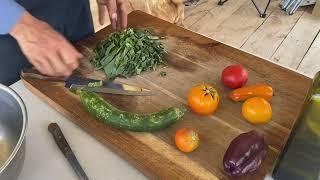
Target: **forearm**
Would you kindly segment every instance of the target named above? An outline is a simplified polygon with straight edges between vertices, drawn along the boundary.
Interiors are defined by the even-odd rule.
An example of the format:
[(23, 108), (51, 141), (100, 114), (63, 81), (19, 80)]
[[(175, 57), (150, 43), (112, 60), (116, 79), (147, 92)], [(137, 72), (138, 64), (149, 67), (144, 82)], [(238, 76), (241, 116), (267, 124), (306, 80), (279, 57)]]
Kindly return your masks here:
[(25, 11), (25, 9), (13, 0), (0, 0), (0, 34), (6, 34), (10, 33), (10, 32), (20, 19)]

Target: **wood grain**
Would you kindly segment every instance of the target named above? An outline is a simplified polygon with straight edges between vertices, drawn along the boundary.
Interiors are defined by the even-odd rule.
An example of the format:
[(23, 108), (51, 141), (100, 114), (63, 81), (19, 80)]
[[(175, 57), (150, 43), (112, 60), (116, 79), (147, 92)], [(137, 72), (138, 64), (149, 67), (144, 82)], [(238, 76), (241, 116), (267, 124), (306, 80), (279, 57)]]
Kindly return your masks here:
[(270, 59), (274, 53), (289, 33), (295, 25), (303, 13), (304, 12), (304, 8), (299, 9), (291, 16), (284, 14), (283, 11), (277, 8), (264, 23), (248, 40), (241, 48), (251, 53), (256, 54), (264, 58)]
[(287, 67), (290, 67), (296, 69), (303, 59), (314, 40), (320, 28), (320, 23), (319, 18), (312, 15), (311, 12), (312, 8), (308, 8), (303, 14), (294, 27), (272, 57), (271, 60), (279, 63)]
[(320, 31), (319, 29), (317, 36), (314, 41), (304, 58), (299, 66), (298, 66), (297, 70), (307, 74), (312, 77), (319, 71), (320, 71), (320, 62), (319, 58), (320, 48), (320, 37), (319, 33)]
[(312, 15), (318, 17), (320, 17), (320, 1), (318, 0), (317, 0), (312, 12)]
[(204, 16), (212, 9), (215, 7), (217, 2), (214, 0), (202, 0), (204, 1), (199, 1), (199, 3), (195, 6), (189, 6), (185, 7), (185, 18), (183, 22), (184, 27), (189, 27), (191, 26), (198, 21)]
[(213, 4), (213, 8), (207, 13), (199, 20), (191, 26), (188, 29), (207, 36), (211, 34), (219, 24), (220, 24), (230, 16), (238, 9), (239, 9), (241, 5), (248, 1), (249, 0), (239, 0), (230, 2), (232, 1), (226, 3), (222, 6), (216, 5), (218, 4)]
[[(266, 18), (260, 18), (258, 13), (251, 1), (248, 1), (245, 3), (227, 19), (222, 23), (211, 33), (209, 37), (213, 38), (225, 43), (232, 45), (236, 47), (241, 47), (248, 38), (264, 23), (276, 6), (278, 8), (279, 1), (272, 1), (268, 9)], [(265, 3), (260, 3), (263, 1), (258, 1), (257, 3), (259, 7), (266, 7)], [(234, 2), (229, 2), (232, 3)]]
[[(174, 125), (161, 131), (153, 133), (135, 133), (114, 129), (95, 120), (89, 114), (81, 105), (78, 97), (63, 87), (63, 83), (57, 83), (34, 79), (23, 79), (29, 89), (105, 145), (129, 161), (148, 176), (154, 179), (231, 179), (223, 170), (222, 158), (231, 140), (241, 133), (254, 129), (264, 134), (269, 145), (269, 151), (262, 167), (255, 173), (239, 179), (262, 179), (269, 172), (291, 129), (297, 116), (311, 82), (309, 78), (252, 55), (197, 34), (139, 11), (135, 11), (129, 15), (129, 27), (142, 28), (153, 27), (158, 35), (166, 37), (165, 43), (168, 54), (165, 58), (168, 65), (165, 69), (149, 72), (127, 79), (119, 78), (115, 81), (146, 87), (157, 92), (156, 96), (143, 97), (139, 96), (130, 97), (115, 95), (102, 95), (106, 99), (119, 108), (128, 111), (142, 113), (154, 112), (172, 106), (186, 106), (186, 96), (190, 88), (201, 83), (209, 83), (215, 86), (221, 96), (218, 112), (210, 116), (200, 116), (188, 111), (182, 119)], [(240, 63), (248, 69), (250, 76), (249, 84), (265, 82), (270, 84), (274, 87), (276, 94), (272, 101), (274, 115), (271, 123), (259, 126), (252, 125), (243, 120), (240, 113), (242, 103), (232, 103), (226, 96), (231, 91), (221, 85), (220, 76), (222, 70), (228, 64)], [(173, 139), (175, 132), (182, 127), (193, 127), (200, 133), (201, 145), (197, 150), (189, 154), (185, 154), (177, 150), (174, 144)], [(98, 42), (112, 32), (109, 26), (92, 36), (81, 41), (77, 44), (80, 51), (94, 48)], [(89, 61), (84, 61), (78, 73), (84, 76), (100, 78), (104, 76), (101, 72), (92, 72)], [(159, 76), (159, 71), (166, 71), (168, 75), (164, 78)]]

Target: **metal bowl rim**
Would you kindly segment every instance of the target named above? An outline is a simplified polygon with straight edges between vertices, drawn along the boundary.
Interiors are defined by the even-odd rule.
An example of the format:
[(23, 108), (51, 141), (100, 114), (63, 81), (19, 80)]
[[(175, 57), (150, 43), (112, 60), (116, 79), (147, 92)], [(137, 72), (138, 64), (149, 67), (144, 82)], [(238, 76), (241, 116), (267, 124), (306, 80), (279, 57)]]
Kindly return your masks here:
[(0, 168), (0, 174), (3, 172), (14, 158), (20, 149), (21, 146), (24, 141), (26, 133), (27, 123), (28, 123), (27, 116), (27, 112), (26, 107), (22, 99), (14, 90), (9, 87), (0, 84), (0, 90), (3, 90), (10, 94), (10, 95), (14, 97), (14, 98), (18, 103), (21, 109), (23, 118), (23, 124), (22, 131), (20, 135), (19, 139), (14, 149), (7, 160), (6, 161)]

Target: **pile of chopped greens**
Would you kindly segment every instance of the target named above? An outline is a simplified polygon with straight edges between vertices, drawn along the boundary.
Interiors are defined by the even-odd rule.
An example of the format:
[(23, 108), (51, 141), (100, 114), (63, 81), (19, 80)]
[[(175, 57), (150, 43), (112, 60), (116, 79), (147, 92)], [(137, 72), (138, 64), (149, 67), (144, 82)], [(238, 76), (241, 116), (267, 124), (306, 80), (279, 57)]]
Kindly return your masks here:
[(130, 28), (122, 32), (115, 32), (111, 34), (105, 39), (98, 43), (98, 44), (94, 50), (94, 55), (92, 60), (91, 58), (91, 63), (98, 69), (103, 69), (106, 74), (108, 79), (113, 79), (119, 76), (124, 77), (128, 77), (139, 74), (142, 72), (150, 70), (155, 70), (157, 66), (163, 63), (163, 57), (166, 52), (162, 43), (159, 37), (153, 35), (153, 32), (150, 30), (142, 30)]

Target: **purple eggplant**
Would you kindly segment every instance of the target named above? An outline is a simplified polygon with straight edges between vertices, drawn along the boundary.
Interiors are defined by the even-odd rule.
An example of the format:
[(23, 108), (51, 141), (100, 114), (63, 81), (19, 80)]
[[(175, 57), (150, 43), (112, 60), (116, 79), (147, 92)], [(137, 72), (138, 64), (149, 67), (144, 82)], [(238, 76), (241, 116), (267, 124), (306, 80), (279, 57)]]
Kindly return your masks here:
[(224, 168), (226, 172), (232, 176), (241, 176), (253, 172), (259, 168), (266, 155), (267, 151), (267, 145), (265, 142), (264, 137), (259, 134), (255, 131), (251, 131), (246, 133), (241, 134), (232, 141), (227, 150), (224, 156), (223, 161)]

